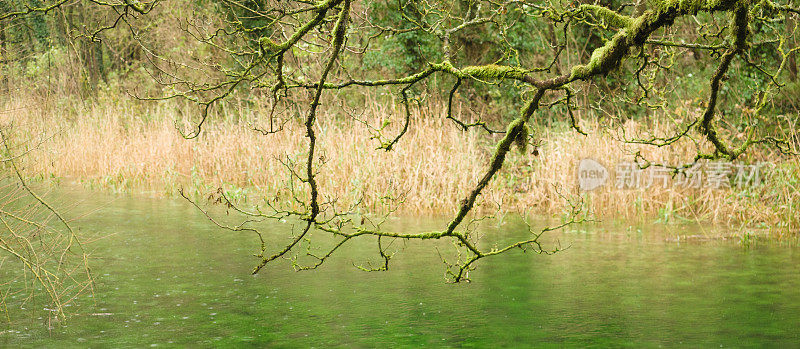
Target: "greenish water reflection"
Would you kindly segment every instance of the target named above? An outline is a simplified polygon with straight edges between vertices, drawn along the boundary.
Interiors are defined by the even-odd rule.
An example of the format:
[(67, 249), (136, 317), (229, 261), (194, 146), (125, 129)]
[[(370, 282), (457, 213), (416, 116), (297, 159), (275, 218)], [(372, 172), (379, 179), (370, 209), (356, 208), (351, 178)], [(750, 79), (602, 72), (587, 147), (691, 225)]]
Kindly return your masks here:
[[(110, 346), (114, 347), (244, 345), (281, 347), (374, 346), (465, 346), (594, 345), (637, 346), (682, 345), (723, 346), (800, 344), (800, 276), (798, 248), (761, 243), (746, 249), (731, 241), (682, 244), (666, 242), (662, 233), (631, 233), (622, 228), (556, 233), (551, 237), (572, 248), (553, 256), (513, 253), (481, 261), (471, 284), (452, 285), (443, 283), (443, 268), (433, 247), (427, 244), (410, 244), (396, 259), (389, 272), (365, 273), (352, 267), (372, 255), (372, 244), (354, 245), (317, 271), (295, 273), (287, 262), (276, 263), (257, 276), (248, 275), (256, 260), (251, 256), (257, 246), (253, 237), (219, 232), (183, 201), (120, 197), (75, 225), (88, 234), (115, 234), (93, 244), (97, 287), (94, 297), (82, 297), (66, 327), (48, 331), (39, 319), (14, 323), (0, 335), (0, 346)], [(520, 227), (514, 221), (488, 232), (510, 239), (521, 232)], [(431, 222), (398, 221), (397, 227), (414, 229)], [(86, 197), (87, 193), (72, 193), (76, 197)], [(98, 205), (96, 200), (79, 205)]]

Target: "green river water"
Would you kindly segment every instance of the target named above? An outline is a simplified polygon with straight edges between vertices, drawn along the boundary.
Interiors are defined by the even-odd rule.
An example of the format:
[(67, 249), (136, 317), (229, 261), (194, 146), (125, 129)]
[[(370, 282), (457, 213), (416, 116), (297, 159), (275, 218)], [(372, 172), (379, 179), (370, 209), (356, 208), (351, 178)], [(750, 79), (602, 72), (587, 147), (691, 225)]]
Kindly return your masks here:
[[(579, 227), (549, 235), (571, 248), (552, 256), (515, 252), (480, 261), (470, 284), (446, 284), (440, 259), (430, 243), (413, 243), (397, 255), (389, 272), (365, 273), (352, 265), (375, 257), (373, 242), (354, 244), (317, 270), (297, 273), (286, 260), (270, 265), (257, 276), (250, 275), (257, 243), (253, 236), (220, 232), (184, 201), (126, 196), (115, 198), (81, 192), (66, 194), (62, 201), (80, 201), (77, 207), (97, 207), (97, 211), (73, 224), (84, 234), (114, 234), (92, 244), (96, 282), (95, 295), (79, 298), (66, 325), (48, 330), (43, 320), (33, 316), (0, 326), (0, 347), (325, 347), (448, 346), (471, 347), (569, 346), (691, 346), (695, 347), (800, 346), (800, 249), (795, 245), (761, 242), (744, 247), (736, 241), (675, 242), (667, 238), (676, 234), (703, 234), (698, 226), (672, 227), (669, 232), (602, 225)], [(519, 223), (512, 220), (486, 231), (509, 240), (522, 235)], [(394, 222), (394, 228), (411, 230), (443, 225), (432, 219), (409, 219)], [(272, 231), (285, 237), (287, 225), (276, 225)]]

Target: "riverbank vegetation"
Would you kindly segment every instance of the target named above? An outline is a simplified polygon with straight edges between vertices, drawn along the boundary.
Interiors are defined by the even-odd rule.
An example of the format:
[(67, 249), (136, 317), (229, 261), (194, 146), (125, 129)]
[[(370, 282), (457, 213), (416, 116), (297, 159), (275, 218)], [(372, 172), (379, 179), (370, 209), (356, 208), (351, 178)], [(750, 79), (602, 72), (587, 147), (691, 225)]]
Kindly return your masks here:
[[(450, 281), (465, 281), (479, 259), (519, 249), (551, 254), (561, 247), (543, 247), (538, 239), (545, 232), (593, 219), (717, 222), (770, 229), (779, 237), (798, 234), (798, 135), (797, 6), (765, 0), (594, 2), (550, 1), (406, 1), (381, 3), (335, 0), (315, 2), (223, 1), (125, 1), (61, 1), (44, 4), (13, 0), (0, 9), (0, 22), (13, 24), (1, 29), (3, 121), (32, 142), (24, 160), (24, 175), (53, 183), (72, 180), (99, 189), (181, 195), (223, 230), (252, 233), (262, 241), (254, 274), (275, 259), (290, 258), (298, 269), (315, 269), (351, 240), (372, 239), (384, 264), (374, 270), (387, 270), (398, 241), (446, 240), (453, 243), (450, 253), (441, 254)], [(561, 224), (530, 229), (530, 238), (506, 245), (480, 239), (478, 224), (488, 216), (510, 212), (561, 216)], [(448, 215), (449, 223), (434, 232), (398, 232), (381, 229), (389, 215), (403, 213)], [(253, 221), (295, 221), (297, 225), (280, 246), (269, 246)], [(579, 163), (592, 158), (592, 180), (617, 169), (599, 189), (579, 190)], [(620, 181), (623, 165), (633, 174), (657, 172), (660, 182)], [(205, 208), (220, 204), (241, 221), (226, 226)], [(698, 165), (725, 171), (702, 173), (713, 186), (689, 181)], [(765, 164), (757, 177), (730, 171)], [(314, 243), (320, 234), (332, 237), (335, 243)]]
[[(186, 141), (175, 128), (189, 112), (187, 105), (172, 102), (145, 104), (131, 99), (80, 105), (60, 105), (54, 100), (27, 100), (23, 98), (7, 103), (2, 120), (16, 124), (16, 132), (27, 134), (32, 148), (24, 160), (26, 176), (49, 183), (76, 182), (90, 189), (126, 193), (144, 192), (157, 196), (176, 196), (180, 187), (199, 200), (221, 189), (234, 201), (247, 205), (280, 202), (291, 205), (292, 196), (283, 161), (302, 152), (305, 146), (300, 122), (285, 119), (285, 133), (266, 136), (252, 129), (269, 112), (257, 106), (269, 105), (267, 101), (248, 101), (252, 108), (240, 101), (219, 110), (200, 137)], [(754, 227), (770, 227), (776, 235), (795, 234), (800, 204), (800, 168), (797, 157), (782, 157), (770, 148), (753, 152), (740, 162), (750, 164), (764, 163), (758, 181), (736, 186), (731, 175), (730, 187), (697, 187), (675, 185), (680, 176), (637, 188), (620, 186), (612, 176), (603, 187), (590, 191), (579, 190), (577, 169), (582, 158), (596, 159), (612, 172), (615, 165), (634, 161), (637, 153), (653, 162), (677, 165), (690, 162), (697, 151), (695, 143), (685, 140), (666, 148), (626, 143), (626, 135), (667, 134), (674, 126), (658, 117), (652, 120), (592, 120), (580, 124), (587, 135), (576, 137), (568, 124), (535, 125), (531, 149), (509, 155), (505, 170), (487, 189), (476, 207), (483, 212), (559, 215), (569, 208), (563, 195), (582, 196), (586, 202), (585, 209), (598, 219), (670, 223), (692, 221)], [(379, 98), (367, 96), (362, 116), (334, 115), (328, 119), (336, 120), (317, 129), (326, 141), (320, 143), (320, 158), (325, 158), (320, 180), (324, 195), (366, 213), (386, 214), (386, 197), (399, 197), (403, 201), (398, 210), (409, 215), (451, 215), (465, 187), (481, 178), (481, 167), (490, 156), (489, 148), (498, 137), (483, 137), (480, 130), (463, 131), (457, 124), (443, 118), (445, 103), (431, 103), (430, 107), (413, 111), (410, 132), (405, 136), (409, 145), (390, 152), (376, 151), (375, 126), (388, 123), (396, 128), (402, 115), (401, 105), (377, 102)], [(676, 110), (675, 115), (695, 113), (699, 110)], [(792, 122), (785, 134), (798, 134)], [(390, 125), (383, 132), (396, 132)]]

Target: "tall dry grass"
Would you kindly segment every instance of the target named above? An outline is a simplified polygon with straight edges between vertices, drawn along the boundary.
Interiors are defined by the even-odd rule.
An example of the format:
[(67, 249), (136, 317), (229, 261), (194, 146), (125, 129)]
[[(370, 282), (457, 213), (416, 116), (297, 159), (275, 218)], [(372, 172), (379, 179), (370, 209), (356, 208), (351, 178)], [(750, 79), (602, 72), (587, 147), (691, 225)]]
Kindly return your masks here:
[[(168, 103), (144, 107), (131, 103), (109, 103), (75, 108), (67, 112), (39, 109), (22, 101), (12, 101), (5, 106), (2, 122), (14, 121), (18, 132), (53, 136), (25, 159), (25, 169), (30, 176), (80, 181), (90, 186), (120, 190), (143, 190), (171, 196), (180, 187), (190, 188), (200, 195), (220, 186), (246, 196), (273, 200), (289, 200), (288, 173), (282, 162), (302, 161), (307, 143), (301, 123), (289, 121), (282, 132), (266, 136), (254, 131), (248, 120), (258, 120), (263, 110), (239, 110), (248, 118), (211, 121), (198, 139), (184, 140), (176, 130), (173, 120), (181, 119), (180, 106)], [(617, 130), (596, 122), (582, 125), (590, 134), (584, 137), (566, 129), (538, 129), (534, 135), (541, 143), (537, 156), (530, 151), (511, 153), (504, 168), (481, 197), (479, 205), (482, 209), (549, 214), (557, 214), (565, 209), (564, 194), (582, 195), (590, 211), (600, 218), (683, 220), (697, 220), (731, 224), (764, 224), (778, 228), (782, 232), (797, 232), (799, 202), (798, 159), (780, 157), (768, 150), (758, 150), (747, 156), (747, 162), (770, 161), (776, 165), (762, 186), (718, 190), (707, 188), (693, 189), (674, 186), (637, 189), (616, 189), (612, 177), (609, 184), (589, 193), (579, 192), (575, 169), (582, 158), (593, 158), (613, 169), (615, 163), (632, 160), (636, 150), (652, 161), (680, 164), (690, 160), (697, 150), (697, 145), (689, 140), (667, 147), (635, 146), (619, 141), (620, 130), (629, 135), (649, 132), (665, 134), (675, 127), (655, 120), (648, 124), (629, 122)], [(401, 210), (411, 213), (450, 213), (483, 174), (498, 136), (488, 136), (479, 130), (463, 131), (441, 116), (444, 111), (434, 108), (415, 111), (410, 129), (393, 151), (375, 150), (379, 144), (368, 127), (353, 118), (322, 114), (317, 125), (321, 163), (319, 181), (322, 195), (343, 205), (361, 201), (362, 210), (382, 210), (385, 196), (404, 197)], [(362, 120), (378, 126), (388, 117), (395, 121), (384, 133), (388, 138), (400, 127), (397, 106), (369, 103)]]

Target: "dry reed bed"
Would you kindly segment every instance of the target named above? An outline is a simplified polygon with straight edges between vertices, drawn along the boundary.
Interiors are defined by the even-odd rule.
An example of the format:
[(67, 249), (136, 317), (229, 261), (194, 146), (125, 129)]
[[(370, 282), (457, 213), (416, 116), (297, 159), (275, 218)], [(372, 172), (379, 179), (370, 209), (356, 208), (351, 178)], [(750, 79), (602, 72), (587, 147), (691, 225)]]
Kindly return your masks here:
[[(243, 187), (270, 200), (289, 200), (288, 172), (278, 159), (302, 162), (307, 144), (302, 127), (298, 122), (289, 122), (281, 133), (265, 136), (253, 131), (245, 122), (211, 122), (198, 139), (184, 140), (174, 127), (175, 109), (163, 105), (147, 110), (121, 105), (94, 106), (71, 118), (19, 105), (8, 107), (2, 119), (14, 119), (18, 130), (33, 134), (40, 132), (53, 134), (53, 138), (27, 157), (25, 169), (32, 176), (71, 178), (95, 185), (136, 190), (156, 190), (163, 194), (174, 194), (179, 187), (188, 187), (205, 194), (217, 187)], [(495, 210), (556, 214), (566, 207), (561, 195), (583, 195), (589, 209), (598, 217), (631, 219), (680, 217), (731, 224), (763, 222), (774, 225), (783, 221), (788, 231), (796, 229), (800, 192), (796, 182), (785, 178), (797, 178), (798, 161), (794, 159), (779, 160), (790, 172), (768, 176), (765, 185), (747, 190), (746, 195), (740, 190), (689, 189), (674, 186), (624, 190), (615, 188), (613, 182), (590, 193), (580, 193), (576, 184), (576, 166), (581, 158), (594, 158), (612, 169), (617, 162), (632, 160), (632, 151), (639, 150), (649, 159), (677, 164), (691, 158), (696, 152), (695, 144), (687, 142), (661, 148), (625, 144), (599, 124), (584, 125), (591, 132), (587, 137), (568, 131), (540, 131), (535, 136), (543, 142), (538, 154), (514, 152), (507, 159), (506, 166), (482, 196), (480, 204), (484, 211)], [(340, 207), (363, 199), (361, 209), (382, 210), (385, 196), (403, 196), (402, 211), (419, 213), (450, 213), (483, 174), (497, 136), (487, 136), (479, 131), (464, 132), (439, 116), (441, 111), (417, 112), (409, 131), (392, 152), (376, 150), (378, 144), (367, 127), (353, 120), (322, 115), (317, 125), (322, 165), (319, 177), (322, 194), (329, 199), (337, 198)], [(670, 125), (628, 123), (625, 127), (628, 134), (649, 130), (668, 132)], [(363, 117), (377, 126), (392, 112), (375, 107)], [(748, 157), (748, 161), (773, 160), (775, 156), (763, 151)], [(399, 119), (384, 134), (389, 138), (399, 126)]]

